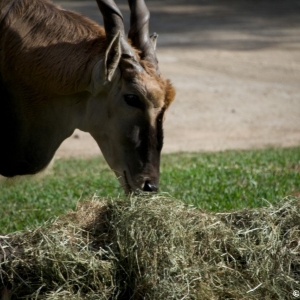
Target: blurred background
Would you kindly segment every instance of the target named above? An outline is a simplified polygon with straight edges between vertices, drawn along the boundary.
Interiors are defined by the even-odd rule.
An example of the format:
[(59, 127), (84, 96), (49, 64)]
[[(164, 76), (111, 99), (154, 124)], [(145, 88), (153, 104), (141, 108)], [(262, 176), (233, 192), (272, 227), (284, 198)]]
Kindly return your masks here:
[[(162, 74), (171, 80), (177, 91), (176, 99), (168, 111), (165, 126), (165, 139), (164, 152), (190, 151), (217, 151), (229, 149), (244, 149), (300, 145), (300, 1), (250, 0), (227, 1), (202, 0), (169, 0), (153, 1), (146, 1), (151, 13), (150, 31), (159, 33), (157, 52)], [(63, 143), (57, 153), (57, 157), (99, 155), (99, 148), (89, 135), (77, 130), (73, 135)], [(79, 12), (102, 24), (102, 18), (95, 1), (56, 1), (63, 8)], [(117, 1), (125, 19), (125, 26), (128, 32), (129, 11), (126, 0)]]

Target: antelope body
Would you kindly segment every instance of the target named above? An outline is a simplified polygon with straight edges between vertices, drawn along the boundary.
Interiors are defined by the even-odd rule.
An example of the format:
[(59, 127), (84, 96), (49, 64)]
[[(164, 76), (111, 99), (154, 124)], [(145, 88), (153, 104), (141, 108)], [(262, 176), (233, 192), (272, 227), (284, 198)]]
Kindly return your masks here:
[(71, 135), (76, 128), (90, 133), (98, 144), (107, 162), (118, 178), (126, 193), (137, 190), (156, 191), (158, 187), (159, 176), (160, 154), (163, 142), (163, 119), (165, 111), (173, 100), (175, 93), (171, 83), (160, 75), (155, 52), (155, 43), (149, 36), (148, 27), (149, 13), (143, 0), (128, 0), (131, 12), (129, 42), (125, 37), (122, 15), (113, 0), (97, 0), (104, 22), (104, 28), (92, 21), (76, 13), (63, 10), (46, 0), (0, 0), (0, 174), (9, 177), (20, 175), (37, 173), (48, 165), (62, 141)]

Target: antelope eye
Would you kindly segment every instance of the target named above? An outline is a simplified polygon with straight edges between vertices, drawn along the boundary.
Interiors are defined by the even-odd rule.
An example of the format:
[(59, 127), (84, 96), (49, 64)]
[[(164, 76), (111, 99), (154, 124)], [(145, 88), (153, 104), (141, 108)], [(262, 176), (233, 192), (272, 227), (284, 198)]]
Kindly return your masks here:
[(124, 95), (124, 99), (127, 104), (128, 105), (139, 109), (143, 109), (143, 104), (139, 97), (137, 95), (131, 94), (126, 94), (128, 95)]

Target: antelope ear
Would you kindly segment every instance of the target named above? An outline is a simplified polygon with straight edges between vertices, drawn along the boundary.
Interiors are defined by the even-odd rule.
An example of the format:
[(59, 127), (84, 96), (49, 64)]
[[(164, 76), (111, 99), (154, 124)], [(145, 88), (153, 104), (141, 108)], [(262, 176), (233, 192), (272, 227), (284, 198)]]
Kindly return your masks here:
[(109, 81), (110, 82), (119, 64), (122, 52), (121, 49), (121, 35), (120, 30), (112, 40), (105, 53), (104, 61), (105, 73), (105, 80)]
[(87, 89), (91, 94), (97, 94), (101, 89), (105, 83), (111, 81), (119, 64), (122, 53), (121, 48), (121, 35), (119, 31), (112, 40), (108, 47), (106, 51), (103, 59), (97, 62), (93, 69), (91, 81)]

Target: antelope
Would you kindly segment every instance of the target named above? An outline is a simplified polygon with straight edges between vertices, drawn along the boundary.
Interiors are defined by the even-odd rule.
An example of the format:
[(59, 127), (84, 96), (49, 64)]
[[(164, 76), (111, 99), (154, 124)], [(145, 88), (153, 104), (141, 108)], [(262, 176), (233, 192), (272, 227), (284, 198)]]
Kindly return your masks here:
[(90, 133), (97, 143), (105, 159), (127, 194), (139, 190), (153, 192), (158, 191), (160, 159), (163, 142), (163, 124), (165, 112), (175, 97), (175, 91), (170, 81), (161, 76), (155, 51), (157, 34), (149, 36), (149, 11), (143, 0), (128, 0), (130, 11), (130, 28), (127, 40), (125, 33), (122, 14), (113, 0), (96, 0), (104, 20), (104, 28), (93, 21), (77, 13), (64, 10), (47, 0), (0, 0), (0, 174), (6, 177), (37, 173), (47, 167), (61, 143), (77, 129)]

